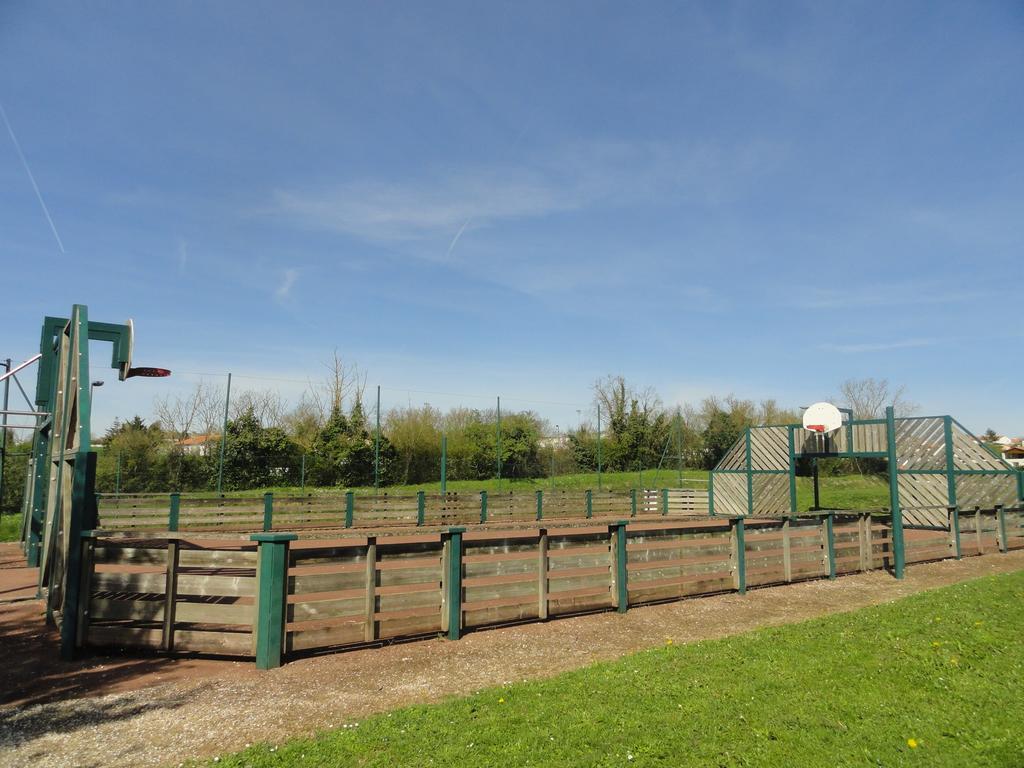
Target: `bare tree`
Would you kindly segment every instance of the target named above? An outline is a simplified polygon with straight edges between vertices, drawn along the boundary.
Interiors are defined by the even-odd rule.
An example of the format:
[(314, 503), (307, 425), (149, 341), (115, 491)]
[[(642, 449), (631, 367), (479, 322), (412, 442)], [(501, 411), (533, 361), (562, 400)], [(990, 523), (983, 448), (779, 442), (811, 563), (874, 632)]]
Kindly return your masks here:
[(224, 394), (221, 388), (201, 379), (188, 395), (182, 395), (157, 397), (154, 402), (154, 410), (161, 424), (164, 428), (182, 438), (195, 434), (209, 433), (219, 423), (218, 412), (222, 412)]
[(595, 382), (594, 387), (595, 404), (600, 408), (603, 416), (614, 431), (621, 431), (625, 425), (625, 419), (635, 404), (636, 410), (645, 415), (654, 414), (663, 410), (662, 401), (653, 387), (647, 387), (641, 390), (636, 390), (629, 386), (622, 375), (613, 376), (609, 375)]
[(343, 410), (346, 399), (351, 396), (357, 401), (361, 401), (366, 383), (365, 374), (361, 380), (358, 365), (345, 363), (335, 349), (331, 360), (324, 364), (328, 371), (328, 375), (323, 386), (323, 396), (328, 407), (328, 412), (339, 412)]
[(283, 423), (287, 405), (279, 393), (271, 389), (261, 389), (259, 390), (246, 390), (242, 391), (232, 399), (230, 411), (232, 418), (237, 418), (250, 410), (263, 427), (280, 427)]
[(906, 398), (904, 386), (893, 387), (887, 379), (876, 379), (869, 377), (861, 379), (848, 379), (840, 385), (840, 401), (853, 410), (855, 419), (884, 417), (885, 406), (892, 405), (897, 416), (910, 416), (917, 410), (918, 406)]

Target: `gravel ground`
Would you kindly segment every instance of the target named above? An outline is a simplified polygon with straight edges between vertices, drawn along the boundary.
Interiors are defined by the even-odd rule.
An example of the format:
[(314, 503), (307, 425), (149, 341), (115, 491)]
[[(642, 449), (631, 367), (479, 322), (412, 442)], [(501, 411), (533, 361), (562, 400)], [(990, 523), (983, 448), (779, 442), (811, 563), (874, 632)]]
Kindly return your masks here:
[[(648, 647), (728, 635), (767, 625), (776, 625), (885, 602), (932, 588), (987, 575), (1024, 569), (1023, 551), (911, 566), (901, 583), (882, 571), (751, 591), (745, 596), (729, 594), (632, 609), (627, 614), (605, 613), (471, 633), (456, 643), (433, 639), (296, 660), (277, 670), (259, 673), (249, 664), (208, 661), (165, 683), (155, 674), (141, 679), (138, 688), (97, 695), (21, 704), (0, 708), (0, 766), (161, 766), (240, 749), (255, 741), (274, 742), (355, 721), (374, 713), (409, 704), (435, 701), (513, 681), (545, 677)], [(95, 672), (95, 665), (82, 668), (82, 674)]]

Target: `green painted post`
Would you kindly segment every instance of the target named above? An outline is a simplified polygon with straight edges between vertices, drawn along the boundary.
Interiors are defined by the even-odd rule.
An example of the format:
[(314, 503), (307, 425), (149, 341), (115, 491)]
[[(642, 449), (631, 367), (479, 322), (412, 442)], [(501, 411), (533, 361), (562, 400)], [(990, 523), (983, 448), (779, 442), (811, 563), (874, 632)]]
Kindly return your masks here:
[(956, 559), (960, 560), (962, 556), (960, 533), (959, 512), (958, 506), (952, 505), (947, 507), (949, 518), (950, 529), (953, 537), (953, 541)]
[(168, 523), (168, 530), (176, 533), (179, 529), (180, 501), (180, 493), (171, 493), (170, 497)]
[(585, 492), (586, 516), (587, 520), (588, 519), (592, 518), (592, 491), (588, 489)]
[(745, 456), (747, 487), (747, 515), (753, 515), (754, 506), (753, 493), (753, 480), (751, 450), (751, 428), (747, 426), (745, 437)]
[(294, 541), (298, 538), (294, 533), (258, 533), (250, 535), (250, 540), (258, 543), (258, 590), (254, 628), (256, 639), (256, 668), (269, 669), (281, 666), (284, 637), (289, 542)]
[(447, 618), (448, 632), (447, 636), (449, 640), (457, 640), (461, 637), (462, 609), (462, 534), (467, 530), (463, 527), (451, 527), (446, 531), (447, 543), (447, 561), (445, 569), (447, 594)]
[(714, 504), (714, 470), (708, 473), (708, 489), (709, 511), (709, 517), (715, 517)]
[(834, 534), (834, 514), (830, 512), (826, 516), (824, 521), (825, 525), (826, 541), (828, 564), (828, 577), (831, 581), (836, 579), (835, 545)]
[(944, 433), (945, 453), (948, 505), (954, 506), (958, 505), (957, 496), (955, 466), (955, 461), (952, 432), (952, 417), (948, 415), (944, 417)]
[(1017, 473), (1018, 499), (1019, 502), (1024, 502), (1024, 468), (1018, 468)]
[(273, 522), (273, 493), (269, 492), (264, 494), (263, 532), (268, 532), (272, 530)]
[(354, 492), (350, 490), (345, 493), (345, 519), (344, 528), (350, 528), (353, 526), (354, 514)]
[(539, 521), (543, 520), (543, 490), (536, 490), (536, 520)]
[(223, 474), (225, 455), (225, 450), (227, 439), (227, 430), (229, 410), (231, 382), (232, 374), (229, 372), (227, 376), (227, 385), (224, 412), (222, 432), (219, 449), (219, 457), (217, 487), (217, 494), (221, 493), (223, 488)]
[(417, 492), (417, 517), (416, 526), (423, 526), (425, 521), (425, 492), (421, 490)]
[(500, 396), (497, 397), (496, 422), (496, 462), (498, 489), (500, 490), (501, 486), (502, 466), (502, 444), (501, 419)]
[[(10, 375), (4, 379), (3, 410), (0, 426), (0, 509), (2, 509), (4, 468), (6, 460), (7, 448), (7, 432), (9, 397)], [(5, 360), (5, 371), (10, 373), (11, 367), (11, 358)]]
[(601, 415), (600, 404), (597, 407), (597, 468), (598, 490), (601, 490), (602, 486), (602, 444)]
[(797, 490), (795, 464), (795, 426), (791, 424), (788, 428), (789, 477), (790, 513), (797, 514)]
[(904, 576), (905, 555), (904, 542), (904, 535), (899, 495), (897, 453), (894, 410), (892, 406), (886, 406), (887, 457), (889, 480), (892, 539), (894, 570), (894, 577), (901, 580)]
[(665, 488), (666, 489), (662, 489), (661, 500), (661, 504), (662, 510), (661, 512), (662, 516), (667, 516), (669, 509), (669, 489)]
[(677, 406), (676, 421), (678, 445), (678, 487), (682, 487), (683, 483), (683, 434), (681, 413)]
[(999, 532), (999, 551), (1005, 554), (1008, 550), (1008, 545), (1006, 523), (1004, 504), (996, 504), (995, 509)]
[(609, 525), (609, 532), (613, 542), (615, 555), (615, 569), (616, 603), (617, 612), (624, 613), (628, 611), (628, 570), (627, 565), (628, 557), (626, 527), (629, 522), (625, 520), (621, 520)]
[(736, 587), (739, 594), (745, 594), (746, 590), (745, 555), (745, 535), (744, 520), (741, 516), (740, 518), (731, 518), (730, 523), (735, 543), (736, 567)]
[(487, 517), (488, 509), (487, 511), (488, 492), (484, 490), (480, 492), (480, 523), (483, 524), (487, 522)]
[(117, 464), (115, 482), (115, 494), (120, 494), (121, 475), (122, 459), (122, 452), (119, 450), (117, 458)]
[(637, 489), (633, 487), (630, 491), (630, 495), (631, 517), (635, 518), (637, 515)]
[(304, 487), (306, 468), (306, 456), (305, 451), (301, 457), (300, 482), (300, 493), (304, 493)]
[(441, 441), (441, 467), (440, 490), (442, 495), (446, 495), (447, 467), (447, 438), (446, 434), (442, 434)]

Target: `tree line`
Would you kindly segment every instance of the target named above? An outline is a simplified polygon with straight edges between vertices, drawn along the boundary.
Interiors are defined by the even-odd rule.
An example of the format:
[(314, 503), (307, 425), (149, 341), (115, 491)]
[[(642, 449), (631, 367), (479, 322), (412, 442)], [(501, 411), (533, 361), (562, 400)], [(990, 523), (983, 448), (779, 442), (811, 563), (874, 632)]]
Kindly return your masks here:
[[(799, 409), (782, 407), (774, 400), (753, 401), (734, 397), (709, 397), (694, 405), (666, 407), (656, 391), (631, 385), (623, 376), (607, 376), (594, 383), (594, 413), (572, 428), (559, 432), (532, 410), (502, 412), (500, 434), (496, 409), (453, 408), (445, 412), (433, 406), (394, 408), (382, 414), (378, 443), (375, 416), (365, 406), (365, 378), (335, 357), (323, 384), (310, 388), (292, 408), (272, 389), (233, 393), (228, 417), (221, 483), (224, 491), (278, 486), (366, 487), (378, 480), (382, 486), (437, 482), (441, 473), (442, 435), (445, 439), (448, 480), (483, 480), (496, 477), (500, 469), (503, 478), (534, 478), (579, 472), (648, 470), (660, 466), (711, 469), (749, 426), (799, 422)], [(224, 392), (201, 380), (187, 395), (156, 400), (155, 419), (148, 422), (139, 416), (117, 422), (98, 439), (97, 491), (151, 492), (215, 490), (221, 470), (220, 424), (224, 413)], [(874, 417), (893, 401), (903, 414), (913, 409), (900, 390), (883, 381), (867, 379), (844, 382), (835, 401), (853, 407), (858, 417)], [(8, 461), (3, 508), (18, 509), (25, 463)], [(825, 472), (878, 471), (877, 467), (833, 460), (822, 467)], [(188, 451), (181, 440), (198, 435), (211, 436), (199, 452)]]

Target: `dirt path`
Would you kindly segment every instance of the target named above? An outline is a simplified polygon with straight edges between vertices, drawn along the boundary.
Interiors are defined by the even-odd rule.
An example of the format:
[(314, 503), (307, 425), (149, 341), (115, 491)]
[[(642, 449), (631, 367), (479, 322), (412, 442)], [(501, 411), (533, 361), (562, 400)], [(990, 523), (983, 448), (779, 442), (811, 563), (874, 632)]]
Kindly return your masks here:
[[(632, 609), (626, 614), (605, 613), (473, 633), (456, 642), (429, 640), (297, 660), (273, 672), (256, 672), (251, 664), (215, 661), (95, 658), (81, 662), (49, 683), (59, 698), (37, 688), (22, 692), (28, 702), (0, 709), (0, 766), (173, 766), (184, 760), (240, 749), (254, 741), (277, 741), (337, 725), (406, 704), (428, 702), (506, 682), (544, 677), (651, 646), (717, 637), (890, 601), (913, 593), (982, 576), (1024, 569), (1023, 551), (911, 566), (901, 583), (882, 572), (749, 591), (746, 596), (731, 594)], [(105, 682), (102, 677), (103, 666), (121, 670)], [(90, 678), (87, 684), (75, 683), (76, 675)], [(92, 695), (67, 698), (90, 690)]]

